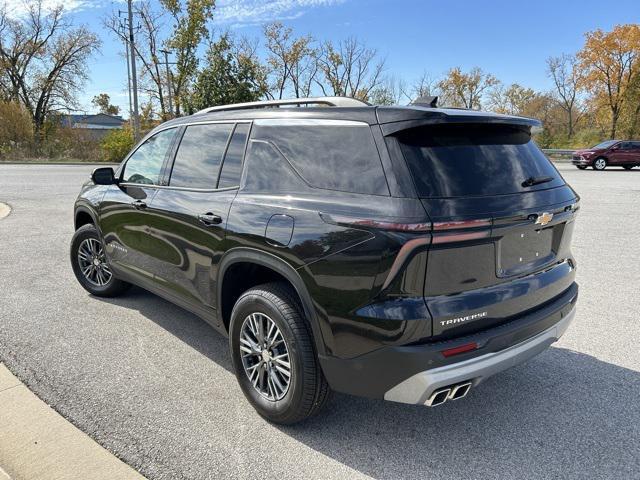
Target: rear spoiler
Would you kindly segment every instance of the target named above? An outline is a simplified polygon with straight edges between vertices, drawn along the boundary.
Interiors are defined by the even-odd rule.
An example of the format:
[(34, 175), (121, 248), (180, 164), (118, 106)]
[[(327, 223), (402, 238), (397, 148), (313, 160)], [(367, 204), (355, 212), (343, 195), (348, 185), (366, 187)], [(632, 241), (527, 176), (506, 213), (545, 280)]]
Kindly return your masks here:
[(382, 131), (385, 136), (410, 128), (428, 125), (454, 123), (471, 123), (476, 124), (481, 123), (511, 125), (531, 127), (541, 127), (542, 123), (538, 120), (525, 117), (511, 116), (471, 110), (443, 109), (427, 108), (415, 106), (409, 107), (377, 107), (376, 112)]

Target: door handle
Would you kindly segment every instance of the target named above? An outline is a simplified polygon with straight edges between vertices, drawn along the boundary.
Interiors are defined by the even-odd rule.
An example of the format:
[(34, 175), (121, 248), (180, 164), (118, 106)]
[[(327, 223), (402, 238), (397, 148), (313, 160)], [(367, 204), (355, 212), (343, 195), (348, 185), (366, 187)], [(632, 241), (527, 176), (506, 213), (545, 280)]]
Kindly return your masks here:
[(145, 209), (147, 206), (147, 205), (144, 201), (140, 200), (136, 200), (130, 204), (135, 208), (139, 210)]
[(198, 220), (203, 224), (207, 226), (211, 226), (220, 224), (222, 222), (222, 218), (219, 216), (209, 212), (207, 213), (198, 215)]

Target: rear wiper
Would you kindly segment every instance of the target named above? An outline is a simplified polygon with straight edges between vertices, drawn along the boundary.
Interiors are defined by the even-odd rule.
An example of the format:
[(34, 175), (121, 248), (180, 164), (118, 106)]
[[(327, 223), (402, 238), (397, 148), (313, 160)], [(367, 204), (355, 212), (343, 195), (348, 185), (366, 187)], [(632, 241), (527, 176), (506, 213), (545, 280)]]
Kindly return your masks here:
[(555, 179), (552, 177), (547, 176), (545, 177), (530, 177), (525, 180), (522, 184), (523, 187), (529, 187), (540, 184), (546, 183), (551, 181)]

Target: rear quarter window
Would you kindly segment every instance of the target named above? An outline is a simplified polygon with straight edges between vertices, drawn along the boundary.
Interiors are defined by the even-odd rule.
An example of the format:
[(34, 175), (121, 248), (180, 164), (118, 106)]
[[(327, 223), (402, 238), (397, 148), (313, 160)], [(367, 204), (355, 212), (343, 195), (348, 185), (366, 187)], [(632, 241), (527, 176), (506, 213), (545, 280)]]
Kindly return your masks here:
[(252, 138), (265, 141), (277, 148), (300, 176), (309, 185), (316, 188), (356, 193), (389, 196), (389, 191), (379, 155), (369, 125), (360, 122), (338, 121), (299, 121), (259, 120), (254, 123)]
[[(459, 124), (455, 125), (437, 125), (413, 128), (394, 135), (399, 145), (413, 177), (419, 196), (427, 198), (474, 196), (487, 196), (527, 192), (564, 185), (564, 181), (555, 168), (533, 141), (528, 127), (488, 124)], [(528, 187), (522, 184), (529, 178), (548, 178), (546, 182)]]

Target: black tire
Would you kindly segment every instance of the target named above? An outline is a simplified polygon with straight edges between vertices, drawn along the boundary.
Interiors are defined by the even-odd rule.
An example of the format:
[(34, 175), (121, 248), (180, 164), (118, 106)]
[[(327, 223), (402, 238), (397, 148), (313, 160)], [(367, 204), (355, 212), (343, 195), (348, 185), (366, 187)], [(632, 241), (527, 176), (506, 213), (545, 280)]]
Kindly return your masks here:
[(87, 278), (83, 272), (80, 264), (79, 253), (80, 246), (87, 240), (96, 240), (102, 248), (104, 248), (99, 233), (93, 224), (86, 224), (79, 228), (74, 234), (71, 242), (70, 255), (71, 264), (76, 278), (83, 288), (93, 295), (103, 297), (112, 297), (120, 295), (132, 285), (118, 279), (112, 274), (104, 284), (100, 285)]
[(577, 165), (577, 168), (581, 170), (584, 170), (588, 167), (584, 165)]
[(593, 161), (593, 169), (596, 170), (601, 171), (605, 170), (608, 164), (607, 160), (603, 157), (599, 157)]
[(623, 168), (626, 170), (630, 170), (635, 166), (633, 165), (623, 165)]
[[(304, 420), (318, 413), (326, 404), (330, 396), (330, 389), (320, 367), (315, 350), (310, 326), (305, 317), (296, 295), (289, 285), (277, 282), (257, 286), (243, 293), (237, 301), (232, 311), (229, 337), (231, 354), (236, 376), (244, 395), (259, 414), (269, 421), (280, 424), (293, 424)], [(254, 386), (245, 368), (240, 347), (240, 336), (249, 317), (254, 314), (258, 314), (275, 324), (282, 334), (290, 365), (290, 378), (287, 390), (280, 399), (269, 399)], [(257, 354), (251, 354), (247, 357), (245, 352), (245, 358), (259, 358)], [(266, 349), (269, 356), (273, 353)], [(266, 374), (266, 364), (264, 370)]]

